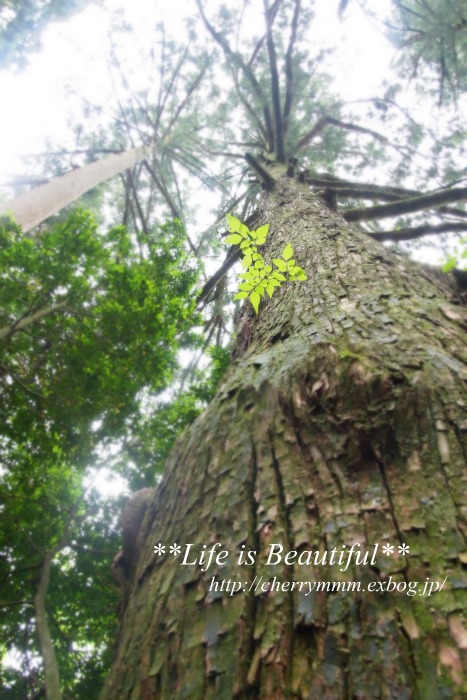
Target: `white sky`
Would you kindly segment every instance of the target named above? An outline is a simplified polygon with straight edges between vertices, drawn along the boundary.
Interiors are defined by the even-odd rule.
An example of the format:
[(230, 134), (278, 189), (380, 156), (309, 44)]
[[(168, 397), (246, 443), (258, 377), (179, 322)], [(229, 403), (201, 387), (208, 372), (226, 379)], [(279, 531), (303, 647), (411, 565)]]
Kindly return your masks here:
[[(100, 103), (107, 93), (111, 97), (112, 91), (108, 62), (108, 36), (106, 15), (99, 4), (91, 4), (82, 12), (68, 21), (51, 25), (43, 35), (43, 51), (30, 55), (30, 64), (24, 72), (15, 74), (0, 70), (0, 94), (7, 96), (5, 109), (0, 112), (0, 186), (12, 175), (25, 174), (21, 156), (46, 150), (45, 141), (50, 136), (55, 142), (67, 139), (69, 119), (80, 112), (82, 97), (93, 103)], [(350, 3), (345, 22), (340, 22), (337, 16), (337, 1), (317, 0), (317, 13), (309, 43), (326, 40), (339, 46), (339, 52), (330, 59), (337, 70), (334, 86), (344, 99), (351, 100), (376, 94), (382, 76), (387, 75), (394, 50), (356, 3)], [(169, 32), (179, 36), (185, 31), (180, 18), (195, 5), (191, 0), (178, 0), (159, 2), (152, 0), (135, 0), (125, 5), (125, 13), (137, 30), (138, 44), (148, 41), (155, 22), (165, 19)], [(106, 8), (118, 8), (121, 0), (104, 0)], [(72, 87), (77, 96), (65, 95), (64, 85)], [(389, 0), (378, 0), (381, 5), (388, 4)]]

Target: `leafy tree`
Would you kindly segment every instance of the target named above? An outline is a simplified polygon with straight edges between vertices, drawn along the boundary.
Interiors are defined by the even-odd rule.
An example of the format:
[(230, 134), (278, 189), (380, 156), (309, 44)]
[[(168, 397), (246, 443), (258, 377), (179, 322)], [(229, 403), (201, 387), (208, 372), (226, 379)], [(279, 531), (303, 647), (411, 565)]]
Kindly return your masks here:
[[(88, 465), (118, 460), (101, 454), (116, 442), (145, 433), (141, 423), (154, 417), (154, 400), (142, 410), (139, 395), (154, 396), (170, 385), (177, 367), (177, 353), (180, 348), (195, 348), (200, 342), (191, 330), (194, 323), (192, 290), (199, 273), (184, 252), (184, 231), (177, 220), (152, 229), (135, 247), (128, 232), (121, 226), (100, 233), (90, 213), (78, 211), (34, 239), (26, 238), (18, 226), (5, 222), (0, 229), (0, 310), (2, 417), (0, 424), (1, 502), (0, 562), (1, 652), (20, 654), (22, 672), (3, 671), (4, 698), (27, 697), (41, 688), (43, 681), (37, 654), (43, 657), (47, 693), (52, 697), (83, 697), (97, 687), (108, 664), (117, 594), (111, 579), (109, 562), (118, 549), (116, 526), (119, 503), (100, 504), (95, 492), (84, 493), (83, 476)], [(142, 449), (139, 453), (140, 477), (144, 467), (146, 482), (152, 483), (161, 464), (144, 464)], [(134, 461), (137, 448), (134, 444), (131, 457)]]
[[(392, 138), (387, 97), (380, 115), (383, 132), (351, 116), (347, 106), (327, 96), (325, 79), (307, 55), (305, 39), (311, 12), (298, 1), (264, 2), (264, 31), (246, 37), (241, 25), (259, 27), (251, 15), (259, 6), (222, 7), (214, 20), (199, 0), (197, 6), (208, 35), (219, 48), (232, 90), (215, 115), (205, 115), (210, 136), (191, 139), (193, 154), (225, 157), (224, 176), (235, 163), (238, 177), (254, 181), (231, 211), (252, 228), (270, 225), (263, 258), (278, 260), (289, 243), (309, 279), (299, 284), (284, 285), (255, 312), (246, 304), (238, 321), (233, 363), (211, 404), (174, 446), (138, 544), (142, 548), (121, 618), (116, 657), (100, 698), (224, 698), (461, 697), (466, 693), (465, 662), (466, 599), (464, 578), (465, 436), (463, 429), (465, 346), (460, 293), (453, 278), (393, 253), (379, 242), (405, 240), (431, 233), (465, 230), (467, 188), (438, 182), (425, 170), (424, 179), (434, 191), (425, 193), (403, 185), (402, 174), (417, 171), (414, 148), (403, 139), (412, 130), (408, 123)], [(297, 565), (299, 553), (343, 551), (351, 546), (369, 549), (380, 543), (373, 567), (354, 563), (343, 571), (331, 562)], [(216, 542), (231, 555), (212, 566), (182, 565), (175, 555), (155, 556), (156, 545), (191, 544), (194, 559)], [(379, 156), (396, 174), (390, 185), (352, 180), (351, 173), (374, 163)], [(201, 299), (212, 300), (239, 254), (233, 247), (220, 271), (204, 286)], [(291, 582), (336, 582), (343, 587), (305, 592)], [(422, 591), (425, 580), (446, 584), (430, 600), (430, 615)], [(361, 223), (388, 217), (394, 222), (385, 231), (363, 227)], [(298, 554), (267, 561), (271, 543)], [(429, 210), (436, 219), (422, 223), (410, 216)], [(248, 566), (238, 559), (242, 549), (254, 553)], [(241, 583), (235, 594), (224, 590), (227, 581)], [(388, 557), (380, 547), (388, 541), (397, 554)], [(400, 155), (395, 165), (388, 155), (389, 149)], [(406, 594), (417, 581), (417, 595)]]

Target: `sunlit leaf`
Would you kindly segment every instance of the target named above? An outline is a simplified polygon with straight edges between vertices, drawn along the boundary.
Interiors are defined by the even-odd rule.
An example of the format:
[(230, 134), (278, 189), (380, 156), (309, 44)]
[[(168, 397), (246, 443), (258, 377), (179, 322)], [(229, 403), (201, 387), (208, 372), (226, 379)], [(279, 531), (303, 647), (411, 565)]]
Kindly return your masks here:
[(269, 229), (269, 223), (258, 228), (256, 232), (257, 236), (257, 238), (260, 238), (264, 240), (266, 239)]
[(234, 245), (239, 243), (243, 240), (241, 236), (237, 233), (234, 233), (229, 236), (225, 239), (226, 243)]
[(276, 258), (277, 259), (273, 259), (273, 262), (279, 270), (283, 272), (286, 271), (287, 271), (287, 266), (284, 260)]
[(258, 310), (261, 299), (260, 295), (256, 292), (252, 292), (249, 296), (250, 301), (256, 313), (258, 313)]
[(283, 251), (282, 256), (285, 259), (283, 260), (288, 260), (292, 257), (293, 253), (293, 250), (290, 244), (287, 244)]

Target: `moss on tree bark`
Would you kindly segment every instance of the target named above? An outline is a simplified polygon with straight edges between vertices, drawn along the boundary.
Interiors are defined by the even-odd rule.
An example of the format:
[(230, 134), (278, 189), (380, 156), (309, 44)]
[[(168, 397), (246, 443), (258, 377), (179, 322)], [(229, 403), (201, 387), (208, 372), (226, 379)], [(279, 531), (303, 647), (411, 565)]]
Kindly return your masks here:
[[(297, 180), (275, 174), (277, 185), (263, 197), (257, 224), (271, 224), (266, 258), (278, 256), (287, 242), (292, 244), (297, 262), (308, 273), (308, 282), (285, 285), (255, 313), (246, 305), (239, 331), (237, 358), (213, 402), (177, 443), (140, 536), (142, 550), (119, 631), (115, 660), (101, 696), (102, 700), (274, 698), (324, 699), (371, 698), (462, 698), (467, 696), (466, 542), (467, 496), (465, 395), (466, 361), (465, 313), (457, 303), (451, 281), (389, 251), (330, 210)], [(374, 566), (352, 566), (344, 573), (336, 566), (265, 565), (270, 543), (280, 543), (285, 551), (328, 550), (358, 543), (365, 549), (380, 544)], [(154, 555), (153, 546), (160, 542), (165, 545), (193, 543), (193, 552), (218, 542), (232, 555), (224, 567), (181, 566), (181, 557)], [(361, 592), (263, 592), (249, 588), (263, 576), (263, 581), (358, 581)], [(388, 582), (446, 581), (443, 590), (429, 597), (364, 591), (370, 582)], [(241, 581), (244, 589), (235, 595), (209, 589), (212, 578)], [(254, 566), (238, 565), (237, 554), (242, 548), (256, 551)], [(387, 557), (380, 548), (387, 542), (395, 546), (395, 554)], [(411, 547), (408, 557), (396, 554), (399, 543)]]

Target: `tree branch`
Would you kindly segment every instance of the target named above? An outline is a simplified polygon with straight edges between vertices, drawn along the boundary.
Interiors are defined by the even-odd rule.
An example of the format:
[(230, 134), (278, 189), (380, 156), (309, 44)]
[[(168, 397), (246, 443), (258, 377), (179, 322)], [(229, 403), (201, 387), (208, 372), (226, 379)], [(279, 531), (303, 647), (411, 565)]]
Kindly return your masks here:
[(425, 209), (437, 207), (444, 204), (463, 200), (467, 199), (467, 187), (440, 191), (396, 201), (390, 204), (364, 208), (348, 209), (341, 212), (344, 218), (348, 221), (355, 221), (368, 220), (378, 218), (382, 218), (420, 211)]
[(49, 307), (40, 310), (35, 313), (25, 317), (10, 326), (7, 326), (0, 329), (0, 340), (13, 334), (21, 330), (25, 327), (46, 317), (56, 312), (66, 310), (67, 301), (64, 301)]
[(285, 58), (285, 74), (286, 78), (284, 110), (283, 115), (283, 124), (284, 134), (287, 133), (288, 122), (293, 101), (295, 86), (294, 81), (292, 56), (297, 34), (298, 21), (299, 19), (301, 6), (300, 5), (300, 0), (295, 0), (295, 6), (294, 15), (292, 21), (290, 38)]
[[(397, 187), (388, 187), (365, 183), (342, 180), (339, 178), (327, 174), (315, 177), (306, 175), (305, 181), (313, 186), (329, 188), (335, 191), (338, 196), (352, 196), (370, 199), (378, 199), (391, 202), (415, 196), (421, 196), (423, 193), (417, 190), (408, 189)], [(438, 208), (438, 212), (461, 218), (467, 218), (467, 212), (461, 209), (443, 206)]]
[(257, 173), (261, 180), (266, 190), (270, 190), (274, 187), (275, 183), (275, 179), (265, 170), (259, 162), (252, 154), (246, 153), (245, 155), (245, 159), (252, 169)]
[(285, 162), (284, 141), (284, 137), (282, 119), (282, 112), (280, 100), (280, 93), (279, 78), (277, 66), (277, 57), (272, 32), (272, 24), (269, 11), (268, 0), (263, 0), (264, 4), (267, 35), (267, 45), (269, 62), (271, 79), (271, 90), (273, 109), (275, 131), (277, 160), (282, 163)]
[(459, 222), (443, 222), (442, 224), (436, 225), (423, 225), (418, 227), (410, 228), (398, 229), (390, 231), (368, 232), (369, 236), (376, 240), (383, 241), (399, 241), (416, 239), (424, 235), (435, 234), (440, 234), (448, 232), (461, 231), (467, 231), (467, 223)]
[(265, 97), (261, 86), (250, 67), (246, 64), (240, 55), (232, 50), (223, 36), (213, 28), (205, 15), (201, 0), (196, 0), (197, 6), (200, 12), (203, 23), (214, 39), (222, 49), (225, 55), (231, 62), (240, 67), (245, 77), (250, 83), (253, 89), (253, 94), (257, 95), (261, 103), (263, 110), (270, 149), (274, 151), (274, 131), (272, 127), (272, 121), (267, 99)]
[(241, 256), (241, 251), (239, 248), (232, 246), (228, 253), (226, 258), (220, 268), (211, 277), (205, 284), (202, 289), (197, 298), (197, 307), (199, 307), (204, 301), (206, 304), (210, 294), (217, 284), (227, 273), (237, 260), (239, 260)]
[(326, 115), (321, 117), (312, 129), (303, 136), (298, 142), (295, 149), (297, 152), (306, 146), (317, 136), (322, 132), (325, 127), (329, 122), (330, 116)]

